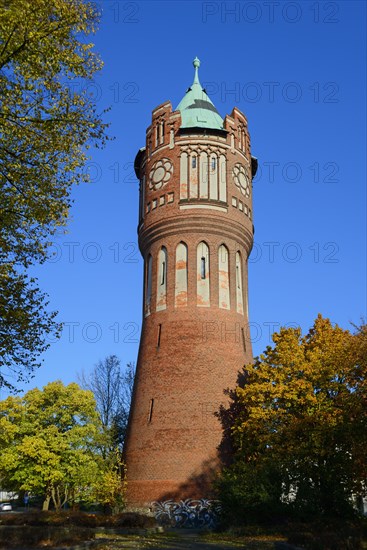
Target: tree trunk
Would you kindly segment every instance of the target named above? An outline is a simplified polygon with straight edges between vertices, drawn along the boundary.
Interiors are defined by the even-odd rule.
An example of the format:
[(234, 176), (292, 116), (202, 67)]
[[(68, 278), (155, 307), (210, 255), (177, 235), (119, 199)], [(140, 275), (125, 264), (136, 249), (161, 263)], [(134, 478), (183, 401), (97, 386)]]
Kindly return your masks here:
[(59, 488), (58, 486), (56, 489), (55, 491), (55, 487), (52, 487), (51, 493), (53, 502), (55, 507), (55, 509), (58, 513), (61, 509), (61, 502)]
[(42, 510), (44, 511), (48, 511), (49, 509), (49, 505), (51, 497), (49, 494), (47, 494), (43, 502)]

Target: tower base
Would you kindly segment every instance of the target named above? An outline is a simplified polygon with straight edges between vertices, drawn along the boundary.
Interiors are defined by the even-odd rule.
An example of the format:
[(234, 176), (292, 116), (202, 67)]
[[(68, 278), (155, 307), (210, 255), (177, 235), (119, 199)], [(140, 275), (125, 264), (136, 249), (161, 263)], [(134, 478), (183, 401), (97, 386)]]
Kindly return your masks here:
[(205, 462), (200, 469), (186, 479), (179, 480), (175, 479), (146, 480), (129, 480), (127, 486), (127, 500), (130, 506), (147, 507), (151, 507), (153, 503), (162, 503), (168, 501), (172, 501), (177, 502), (189, 499), (212, 499), (216, 497), (213, 488), (213, 482), (219, 469), (219, 463), (218, 459), (214, 458)]

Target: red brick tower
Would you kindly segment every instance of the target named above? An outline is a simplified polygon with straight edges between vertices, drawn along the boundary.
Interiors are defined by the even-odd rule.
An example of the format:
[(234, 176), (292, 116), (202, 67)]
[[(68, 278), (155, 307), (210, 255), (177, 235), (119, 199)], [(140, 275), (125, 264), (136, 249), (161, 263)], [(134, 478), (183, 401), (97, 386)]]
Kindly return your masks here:
[(205, 473), (216, 461), (217, 447), (221, 439), (221, 425), (215, 414), (221, 404), (228, 402), (223, 390), (235, 385), (238, 372), (252, 357), (248, 326), (248, 287), (247, 262), (253, 242), (252, 199), (252, 177), (256, 171), (256, 159), (252, 158), (246, 117), (236, 108), (223, 120), (200, 84), (198, 77), (199, 59), (194, 59), (195, 80), (174, 112), (169, 101), (160, 105), (152, 112), (152, 123), (147, 130), (145, 147), (139, 150), (135, 162), (135, 171), (140, 182), (139, 245), (144, 261), (144, 276), (143, 321), (133, 398), (125, 448), (129, 503), (141, 505), (174, 497), (208, 497), (209, 488), (204, 485)]

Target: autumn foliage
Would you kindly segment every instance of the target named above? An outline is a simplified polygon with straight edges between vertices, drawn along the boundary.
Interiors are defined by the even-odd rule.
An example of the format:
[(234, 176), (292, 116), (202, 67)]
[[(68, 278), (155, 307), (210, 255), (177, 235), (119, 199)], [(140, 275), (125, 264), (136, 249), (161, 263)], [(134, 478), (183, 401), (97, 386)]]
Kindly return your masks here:
[(232, 462), (224, 471), (219, 483), (219, 488), (227, 515), (233, 520), (246, 521), (250, 517), (272, 517), (291, 513), (306, 516), (350, 516), (356, 513), (366, 492), (367, 396), (366, 378), (367, 356), (367, 325), (356, 327), (354, 332), (342, 329), (319, 315), (309, 333), (302, 337), (300, 329), (285, 328), (273, 335), (274, 346), (270, 346), (254, 363), (246, 366), (239, 378), (239, 386), (231, 393), (232, 403), (229, 409), (221, 411), (225, 430), (223, 449), (233, 448)]

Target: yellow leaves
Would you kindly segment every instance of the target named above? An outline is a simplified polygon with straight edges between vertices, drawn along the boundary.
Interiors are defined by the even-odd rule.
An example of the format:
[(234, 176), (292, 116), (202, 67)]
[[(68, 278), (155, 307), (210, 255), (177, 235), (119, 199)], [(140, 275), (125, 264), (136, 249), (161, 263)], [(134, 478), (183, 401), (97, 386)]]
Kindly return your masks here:
[[(347, 508), (354, 497), (365, 487), (366, 471), (365, 449), (367, 444), (367, 389), (366, 382), (367, 360), (367, 325), (358, 326), (355, 335), (332, 324), (319, 315), (308, 334), (303, 337), (298, 333), (287, 329), (274, 336), (275, 348), (268, 347), (265, 353), (252, 365), (247, 365), (244, 386), (236, 388), (235, 399), (230, 411), (233, 422), (231, 433), (235, 449), (235, 461), (230, 473), (239, 465), (240, 476), (236, 476), (235, 494), (242, 490), (246, 501), (248, 483), (252, 480), (253, 470), (246, 469), (248, 465), (264, 468), (267, 473), (275, 473), (280, 484), (275, 507), (287, 492), (291, 492), (297, 506), (310, 506), (316, 513)], [(274, 476), (271, 476), (271, 487), (274, 488)]]
[(246, 366), (243, 386), (236, 388), (232, 416), (234, 422), (231, 431), (238, 460), (261, 462), (265, 459), (286, 465), (286, 475), (303, 480), (311, 479), (313, 474), (340, 477), (355, 491), (356, 479), (365, 479), (365, 447), (367, 443), (367, 325), (358, 326), (355, 335), (334, 325), (319, 315), (309, 333), (302, 337), (298, 329), (283, 329), (273, 337), (275, 345), (269, 348), (251, 365)]
[(118, 472), (113, 470), (108, 470), (102, 474), (97, 487), (96, 494), (98, 500), (101, 504), (108, 505), (115, 505), (115, 503), (122, 499), (124, 488), (122, 479)]

